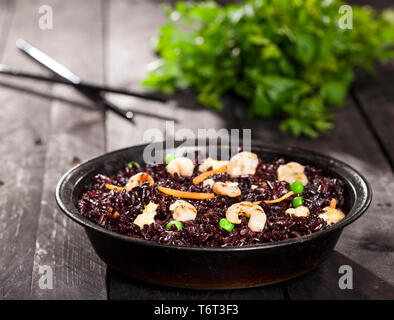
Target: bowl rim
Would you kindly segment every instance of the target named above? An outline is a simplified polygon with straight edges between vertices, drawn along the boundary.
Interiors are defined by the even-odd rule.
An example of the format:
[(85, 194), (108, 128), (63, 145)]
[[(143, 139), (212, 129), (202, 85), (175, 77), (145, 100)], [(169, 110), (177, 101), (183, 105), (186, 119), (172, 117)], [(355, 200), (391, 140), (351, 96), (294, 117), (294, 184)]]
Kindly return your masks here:
[[(310, 150), (289, 145), (285, 145), (281, 147), (274, 147), (252, 142), (251, 151), (269, 151), (273, 153), (294, 152), (312, 155), (330, 162), (333, 166), (340, 167), (355, 176), (364, 184), (363, 189), (365, 190), (366, 196), (358, 210), (355, 209), (356, 201), (343, 220), (323, 230), (299, 237), (286, 240), (258, 244), (238, 247), (210, 247), (188, 246), (175, 245), (159, 243), (154, 241), (134, 238), (112, 231), (106, 229), (96, 224), (80, 214), (74, 204), (75, 212), (68, 210), (62, 196), (68, 179), (73, 173), (89, 163), (135, 148), (140, 148), (148, 144), (141, 144), (127, 147), (100, 154), (78, 164), (67, 171), (61, 178), (56, 186), (55, 197), (58, 206), (64, 214), (77, 223), (87, 229), (93, 230), (111, 237), (128, 242), (144, 246), (175, 250), (220, 252), (231, 251), (250, 251), (275, 248), (280, 247), (307, 242), (343, 228), (356, 220), (363, 215), (370, 205), (372, 198), (372, 189), (370, 184), (361, 173), (349, 165), (342, 161), (326, 155)], [(350, 184), (354, 194), (358, 195), (353, 185)], [(167, 141), (154, 142), (162, 145)], [(180, 142), (185, 143), (185, 141), (176, 141), (176, 144)]]

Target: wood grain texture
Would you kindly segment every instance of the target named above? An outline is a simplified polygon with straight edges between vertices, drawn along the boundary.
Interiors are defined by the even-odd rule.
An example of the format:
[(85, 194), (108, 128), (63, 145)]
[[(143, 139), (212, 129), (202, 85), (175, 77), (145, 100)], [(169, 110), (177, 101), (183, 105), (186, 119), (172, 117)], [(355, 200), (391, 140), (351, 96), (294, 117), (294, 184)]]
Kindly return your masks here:
[[(366, 214), (350, 226), (346, 227), (336, 247), (338, 251), (350, 259), (361, 265), (378, 277), (393, 285), (394, 277), (390, 271), (394, 263), (394, 240), (392, 236), (392, 227), (394, 220), (392, 213), (393, 200), (391, 196), (394, 191), (394, 179), (389, 165), (369, 129), (360, 115), (354, 103), (350, 99), (345, 108), (336, 112), (336, 118), (335, 129), (322, 135), (319, 139), (314, 140), (303, 138), (295, 138), (278, 131), (278, 122), (276, 121), (242, 119), (239, 124), (251, 128), (254, 141), (269, 145), (282, 145), (287, 144), (308, 149), (332, 156), (347, 163), (363, 174), (371, 184), (374, 194), (372, 203)], [(316, 284), (311, 283), (311, 288)]]
[[(345, 109), (337, 112), (335, 129), (315, 141), (291, 138), (282, 134), (275, 133), (278, 122), (260, 122), (260, 131), (257, 135), (266, 143), (286, 143), (300, 146), (331, 155), (352, 165), (364, 175), (372, 185), (373, 193), (373, 202), (365, 215), (353, 224), (346, 228), (337, 245), (337, 250), (356, 264), (361, 265), (381, 280), (393, 285), (394, 279), (391, 270), (394, 263), (394, 240), (391, 227), (394, 223), (392, 195), (394, 191), (394, 182), (392, 168), (393, 150), (392, 138), (393, 131), (390, 121), (393, 117), (391, 99), (392, 93), (392, 66), (379, 66), (374, 78), (362, 72), (359, 73), (354, 87), (358, 101), (350, 100)], [(300, 289), (292, 288), (290, 283), (287, 288), (291, 294), (290, 298), (302, 297), (306, 287)], [(391, 5), (391, 1), (375, 1), (367, 3), (379, 9), (385, 8)], [(305, 281), (305, 286), (312, 290), (319, 285), (316, 281)], [(330, 274), (321, 277), (327, 287), (330, 280)], [(351, 4), (366, 4), (365, 1), (355, 0)], [(314, 297), (327, 297), (327, 293), (321, 292)], [(322, 268), (323, 275), (327, 273), (327, 269)]]
[(383, 65), (377, 65), (374, 74), (370, 74), (360, 71), (354, 85), (353, 93), (359, 108), (367, 124), (372, 128), (375, 138), (379, 143), (382, 150), (390, 163), (392, 170), (394, 170), (394, 142), (392, 138), (394, 134), (393, 124), (394, 122), (394, 91), (392, 90), (394, 78), (394, 62)]
[[(108, 27), (106, 31), (106, 68), (108, 76), (106, 78), (108, 85), (127, 87), (137, 91), (142, 91), (140, 84), (146, 75), (149, 64), (157, 60), (152, 47), (152, 38), (157, 35), (157, 29), (165, 20), (164, 13), (157, 1), (147, 1), (143, 0), (129, 1), (122, 0), (107, 3), (108, 7)], [(175, 124), (175, 128), (187, 128), (196, 130), (198, 128), (218, 128), (231, 126), (223, 116), (200, 106), (195, 102), (195, 98), (189, 94), (180, 94), (166, 104), (119, 96), (112, 96), (113, 101), (126, 108), (172, 117), (179, 122)], [(164, 138), (165, 134), (165, 121), (142, 115), (136, 115), (134, 125), (108, 112), (106, 124), (107, 142), (108, 151), (127, 146), (149, 142), (149, 135), (145, 130), (153, 128), (160, 129)]]
[(0, 3), (0, 56), (2, 56), (4, 51), (12, 22), (12, 20), (14, 17), (14, 11), (15, 7), (14, 3), (11, 2), (11, 0), (1, 0)]
[[(285, 283), (288, 289), (288, 296), (294, 299), (305, 300), (325, 299), (346, 300), (367, 300), (374, 299), (385, 300), (394, 298), (394, 287), (342, 254), (334, 250), (329, 258), (317, 269), (303, 276)], [(345, 275), (339, 272), (340, 266), (348, 266), (352, 267), (353, 279), (352, 283), (346, 282), (349, 287), (341, 289), (339, 285), (339, 278)]]
[[(52, 101), (50, 108), (50, 118), (47, 136), (47, 148), (45, 156), (45, 174), (37, 234), (31, 285), (31, 297), (35, 299), (106, 299), (105, 268), (103, 263), (94, 252), (83, 229), (60, 212), (55, 202), (54, 193), (57, 182), (66, 171), (78, 162), (104, 152), (104, 116), (102, 110), (88, 111), (60, 101)], [(36, 46), (84, 78), (103, 82), (102, 6), (100, 1), (50, 1), (54, 14), (54, 30), (47, 32), (43, 41), (35, 43)], [(84, 104), (89, 103), (70, 88), (57, 85), (54, 89), (54, 95), (78, 100)], [(40, 285), (45, 266), (49, 266), (53, 271), (53, 289), (43, 289)]]
[[(164, 134), (165, 121), (138, 114), (133, 125), (115, 115), (92, 110), (93, 105), (70, 88), (25, 80), (2, 78), (0, 80), (0, 151), (2, 162), (0, 169), (0, 299), (106, 299), (105, 266), (94, 252), (84, 232), (80, 227), (60, 213), (54, 199), (54, 189), (60, 176), (75, 163), (105, 151), (146, 142), (143, 138), (147, 129), (157, 128)], [(354, 86), (359, 106), (349, 99), (346, 109), (337, 111), (336, 128), (317, 140), (295, 139), (277, 131), (277, 121), (251, 120), (245, 117), (235, 121), (229, 109), (237, 105), (235, 101), (229, 101), (226, 110), (219, 114), (198, 105), (192, 93), (178, 94), (166, 104), (113, 95), (108, 98), (123, 107), (179, 119), (176, 128), (189, 128), (195, 131), (199, 128), (251, 128), (256, 142), (268, 144), (291, 144), (328, 154), (347, 162), (363, 173), (372, 184), (374, 197), (371, 207), (365, 215), (345, 230), (332, 257), (317, 270), (303, 277), (286, 283), (285, 290), (289, 299), (331, 298), (342, 299), (392, 299), (394, 254), (394, 240), (392, 236), (394, 179), (390, 164), (393, 160), (394, 150), (392, 139), (392, 80), (393, 64), (388, 67), (379, 66), (375, 76), (360, 75)], [(0, 0), (0, 62), (28, 71), (47, 73), (16, 51), (15, 40), (21, 36), (88, 80), (139, 90), (149, 64), (157, 59), (150, 44), (158, 26), (165, 20), (158, 1), (148, 0), (120, 1), (21, 1)], [(109, 298), (121, 299), (283, 299), (282, 285), (253, 289), (217, 292), (180, 290), (154, 286), (132, 281), (108, 269)], [(354, 271), (355, 287), (352, 291), (338, 290), (338, 267), (343, 264), (351, 265)], [(54, 30), (40, 30), (38, 26), (38, 7), (44, 4), (51, 5), (54, 13)], [(54, 273), (54, 290), (44, 290), (39, 287), (42, 266), (50, 266)], [(389, 1), (378, 1), (373, 3), (383, 9)]]
[[(371, 271), (384, 280), (392, 283), (394, 280), (390, 272), (393, 261), (392, 249), (393, 245), (389, 227), (394, 219), (390, 216), (391, 206), (390, 194), (393, 190), (392, 176), (386, 174), (390, 169), (386, 160), (369, 129), (353, 103), (349, 102), (347, 108), (337, 114), (337, 126), (334, 133), (330, 132), (322, 136), (320, 140), (300, 139), (292, 138), (279, 132), (275, 121), (251, 120), (244, 117), (234, 125), (243, 128), (251, 128), (256, 142), (270, 144), (291, 144), (304, 147), (331, 155), (347, 162), (366, 175), (371, 182), (375, 193), (375, 198), (367, 215), (346, 229), (338, 245), (338, 250), (346, 255), (357, 263), (364, 265)], [(175, 99), (184, 108), (174, 108), (174, 113), (179, 114), (186, 127), (196, 128), (205, 126), (215, 128), (234, 126), (229, 120), (230, 126), (226, 122), (226, 117), (220, 120), (213, 120), (211, 115), (201, 113), (191, 97), (186, 95)], [(122, 13), (127, 16), (128, 9), (139, 16), (143, 11), (138, 9), (144, 7), (147, 13), (149, 7), (152, 24), (157, 25), (161, 17), (150, 3), (138, 5), (138, 1), (131, 4), (111, 5), (111, 12), (117, 16)], [(137, 51), (144, 47), (143, 40), (139, 38), (144, 34), (152, 34), (148, 25), (144, 31), (138, 29), (137, 35), (122, 34), (121, 39), (135, 37), (141, 41)], [(145, 53), (138, 56), (144, 59), (152, 53), (145, 47)], [(292, 298), (297, 296), (297, 290), (290, 290)], [(136, 58), (133, 70), (139, 70), (136, 64), (141, 65)], [(116, 134), (116, 144), (122, 139), (120, 134)], [(119, 146), (125, 146), (131, 143), (128, 139), (126, 143), (120, 143)], [(124, 130), (120, 126), (116, 126), (119, 133)], [(130, 24), (142, 18), (131, 19)], [(311, 281), (310, 286), (314, 286), (317, 282)], [(148, 124), (154, 127), (154, 121)], [(141, 130), (137, 130), (136, 134), (141, 134)], [(130, 290), (139, 290), (130, 286)], [(111, 61), (119, 62), (119, 60), (109, 59)], [(137, 82), (134, 82), (133, 86), (137, 87)], [(108, 140), (112, 140), (111, 133)], [(110, 142), (109, 146), (116, 145)], [(141, 128), (148, 127), (144, 124)], [(109, 38), (113, 38), (111, 32)], [(140, 71), (135, 72), (141, 75)]]
[[(165, 21), (163, 10), (156, 1), (120, 1), (108, 2), (108, 27), (106, 31), (106, 65), (108, 85), (128, 87), (134, 90), (142, 90), (140, 84), (146, 75), (148, 64), (157, 60), (152, 48), (151, 39), (156, 35), (157, 27)], [(172, 100), (165, 104), (112, 95), (112, 100), (121, 106), (143, 111), (174, 117), (178, 121), (175, 125), (175, 130), (184, 128), (192, 129), (195, 134), (198, 129), (210, 128), (217, 129), (234, 127), (232, 116), (225, 112), (220, 114), (202, 107), (197, 103), (194, 95), (189, 92), (176, 95)], [(234, 293), (225, 292), (215, 295), (212, 291), (206, 292), (188, 291), (151, 286), (127, 280), (120, 276), (109, 272), (110, 299), (146, 299), (151, 296), (158, 299), (201, 298), (219, 297), (232, 299), (239, 298), (244, 294), (241, 290)], [(136, 114), (134, 125), (107, 112), (106, 130), (107, 144), (107, 149), (111, 150), (138, 144), (149, 142), (149, 136), (143, 136), (148, 130), (153, 128), (161, 130), (164, 140), (166, 127), (165, 121)], [(282, 291), (280, 286), (273, 286), (268, 290), (254, 290), (250, 296), (257, 299), (269, 296), (273, 299), (283, 299)]]
[[(50, 101), (41, 97), (29, 95), (12, 89), (17, 81), (2, 77), (0, 87), (0, 103), (1, 107), (0, 122), (0, 152), (2, 163), (0, 167), (0, 298), (9, 299), (20, 299), (29, 298), (32, 268), (39, 208), (41, 204), (42, 182), (44, 171), (44, 159), (46, 147), (46, 137), (49, 119)], [(15, 40), (22, 35), (34, 42), (38, 42), (43, 39), (43, 34), (37, 32), (37, 4), (30, 2), (24, 4), (3, 0), (0, 4), (0, 15), (3, 19), (1, 38), (6, 43), (0, 43), (0, 47), (4, 49), (1, 59), (2, 63), (19, 66), (26, 64), (25, 58), (21, 55), (16, 54)], [(29, 82), (17, 82), (33, 91), (49, 91), (51, 87), (47, 84), (40, 84)], [(27, 69), (35, 72), (39, 69), (31, 64)], [(3, 83), (7, 84), (8, 88), (3, 87)]]
[[(394, 62), (390, 61), (384, 64), (379, 64), (375, 65), (375, 70), (371, 73), (361, 70), (357, 70), (356, 80), (354, 84), (352, 94), (361, 113), (365, 121), (372, 131), (372, 133), (379, 144), (380, 148), (388, 160), (393, 171), (394, 171), (394, 143), (392, 137), (394, 133), (393, 127), (394, 115), (394, 91), (392, 90), (394, 77)], [(371, 6), (378, 11), (389, 8), (394, 8), (394, 3), (390, 0), (367, 1), (365, 0), (350, 0), (349, 4), (366, 5)]]
[[(391, 196), (394, 191), (393, 167), (394, 151), (392, 122), (394, 121), (392, 84), (394, 63), (386, 65), (378, 65), (373, 76), (362, 71), (358, 71), (352, 94), (352, 102), (348, 102), (347, 111), (337, 113), (337, 126), (334, 132), (327, 142), (330, 152), (336, 154), (364, 174), (371, 184), (373, 189), (373, 200), (370, 208), (363, 218), (346, 228), (337, 246), (337, 250), (344, 254), (328, 261), (317, 273), (321, 273), (320, 278), (307, 278), (288, 286), (291, 298), (306, 298), (305, 292), (313, 292), (313, 298), (325, 298), (334, 297), (338, 299), (392, 299), (392, 287), (394, 283), (394, 277), (390, 271), (394, 263), (394, 240), (391, 229), (394, 222), (392, 214), (394, 203)], [(332, 279), (338, 279), (339, 275), (335, 276), (335, 272), (341, 264), (348, 264), (354, 269), (355, 285), (355, 290), (350, 291), (338, 291), (337, 287)], [(379, 10), (392, 6), (392, 1), (380, 0), (367, 3)], [(366, 5), (366, 1), (352, 0), (350, 4)], [(318, 150), (318, 144), (311, 143), (311, 147)], [(316, 292), (315, 287), (328, 289)], [(320, 141), (320, 147), (325, 142)]]
[[(151, 1), (121, 1), (107, 2), (106, 18), (107, 22), (106, 43), (106, 80), (108, 85), (119, 86), (141, 91), (139, 84), (144, 77), (146, 66), (154, 59), (150, 44), (150, 39), (156, 29), (164, 20), (160, 13), (159, 6)], [(107, 149), (112, 150), (143, 143), (144, 131), (148, 128), (156, 128), (162, 131), (165, 127), (164, 121), (141, 115), (136, 115), (134, 125), (112, 114), (107, 111), (106, 131)], [(173, 115), (173, 108), (169, 103), (164, 104), (156, 102), (151, 102), (135, 98), (110, 95), (111, 100), (124, 108), (168, 115)]]

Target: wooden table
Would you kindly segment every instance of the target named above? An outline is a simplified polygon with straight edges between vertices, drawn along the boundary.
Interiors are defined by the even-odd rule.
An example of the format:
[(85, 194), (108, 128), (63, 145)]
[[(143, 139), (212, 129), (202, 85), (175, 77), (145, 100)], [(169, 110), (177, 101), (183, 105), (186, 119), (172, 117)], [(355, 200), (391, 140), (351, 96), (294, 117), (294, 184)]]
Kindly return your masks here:
[[(394, 182), (393, 176), (394, 160), (393, 126), (394, 116), (393, 63), (386, 66), (379, 66), (377, 74), (373, 77), (360, 73), (346, 107), (336, 112), (336, 128), (315, 140), (291, 137), (277, 131), (277, 122), (235, 117), (227, 109), (220, 114), (199, 106), (191, 94), (182, 94), (167, 103), (148, 102), (140, 99), (112, 95), (107, 97), (121, 106), (176, 117), (179, 121), (175, 128), (252, 128), (253, 138), (264, 144), (291, 144), (308, 148), (343, 160), (364, 174), (372, 185), (374, 193), (373, 202), (366, 215), (345, 229), (332, 256), (319, 269), (300, 278), (282, 284), (252, 289), (214, 292), (171, 289), (132, 281), (107, 268), (94, 252), (82, 228), (59, 212), (54, 197), (55, 186), (62, 174), (77, 162), (111, 150), (142, 143), (144, 131), (153, 127), (164, 130), (165, 121), (137, 114), (134, 126), (110, 112), (97, 111), (92, 104), (72, 89), (63, 86), (5, 77), (0, 77), (0, 152), (1, 156), (0, 177), (0, 298), (9, 299), (182, 299), (316, 299), (320, 298), (353, 299), (393, 298), (394, 226), (393, 204)], [(147, 65), (156, 59), (149, 43), (157, 27), (166, 20), (157, 1), (138, 0), (100, 1), (14, 1), (0, 0), (0, 58), (2, 63), (28, 71), (46, 74), (42, 69), (16, 51), (15, 39), (24, 38), (86, 79), (97, 83), (140, 90), (139, 83), (144, 77)], [(340, 290), (338, 284), (340, 265), (349, 265), (353, 268), (354, 290)], [(53, 10), (53, 30), (41, 30), (38, 26), (40, 5), (50, 5)], [(53, 289), (40, 289), (39, 283), (43, 265), (53, 268)]]

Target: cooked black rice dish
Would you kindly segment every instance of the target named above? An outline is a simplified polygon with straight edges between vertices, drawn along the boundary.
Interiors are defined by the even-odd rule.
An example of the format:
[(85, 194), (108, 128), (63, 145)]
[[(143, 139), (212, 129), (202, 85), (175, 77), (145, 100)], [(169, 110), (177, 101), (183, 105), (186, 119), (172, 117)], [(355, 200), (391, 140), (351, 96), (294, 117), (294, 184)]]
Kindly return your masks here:
[(344, 183), (340, 179), (324, 176), (321, 169), (280, 158), (268, 163), (251, 152), (241, 152), (227, 161), (219, 161), (208, 158), (201, 163), (182, 157), (168, 156), (163, 163), (143, 167), (133, 161), (127, 164), (114, 176), (99, 174), (93, 177), (91, 183), (87, 185), (77, 204), (79, 212), (85, 217), (104, 228), (134, 238), (180, 246), (200, 246), (213, 247), (244, 246), (284, 240), (304, 236), (324, 229), (344, 218), (343, 208), (344, 202)]

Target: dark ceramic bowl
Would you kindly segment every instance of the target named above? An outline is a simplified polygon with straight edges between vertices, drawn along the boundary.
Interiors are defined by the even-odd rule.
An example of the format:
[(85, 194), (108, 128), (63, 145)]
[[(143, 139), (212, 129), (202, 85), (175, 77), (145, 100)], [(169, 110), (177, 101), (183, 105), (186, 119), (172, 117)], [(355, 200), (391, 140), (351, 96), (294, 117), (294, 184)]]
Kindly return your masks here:
[[(251, 149), (266, 161), (270, 161), (275, 157), (283, 157), (288, 161), (292, 160), (322, 168), (327, 176), (342, 178), (345, 184), (345, 206), (346, 218), (324, 230), (294, 239), (245, 247), (229, 247), (223, 248), (175, 246), (131, 238), (102, 228), (79, 214), (76, 204), (83, 191), (83, 187), (90, 182), (92, 177), (99, 173), (114, 174), (131, 160), (144, 164), (142, 157), (145, 144), (108, 153), (92, 159), (76, 166), (66, 173), (57, 184), (56, 199), (61, 210), (69, 217), (84, 227), (96, 252), (103, 261), (116, 270), (131, 277), (148, 282), (177, 287), (207, 289), (243, 288), (279, 282), (299, 276), (315, 268), (326, 259), (335, 246), (345, 226), (353, 222), (365, 212), (370, 204), (372, 195), (369, 183), (355, 170), (343, 162), (312, 152), (292, 147), (276, 148), (257, 146)], [(195, 149), (193, 140), (186, 149)], [(173, 149), (166, 148), (167, 153), (176, 153)]]

